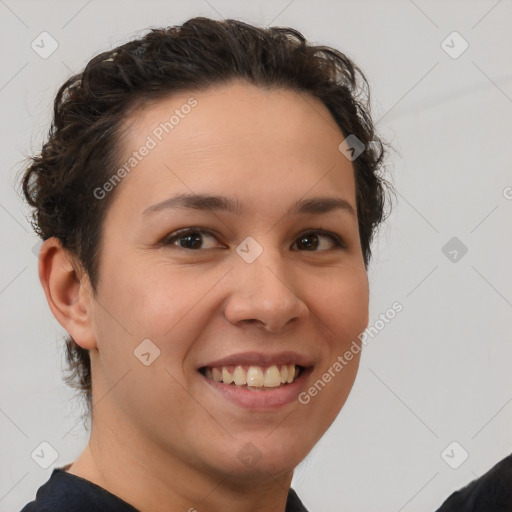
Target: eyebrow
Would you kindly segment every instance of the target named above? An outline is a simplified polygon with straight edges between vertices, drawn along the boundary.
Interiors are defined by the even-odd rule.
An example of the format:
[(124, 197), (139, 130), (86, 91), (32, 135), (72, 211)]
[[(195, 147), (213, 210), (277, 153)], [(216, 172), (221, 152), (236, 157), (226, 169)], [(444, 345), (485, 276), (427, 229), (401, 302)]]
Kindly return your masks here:
[[(155, 212), (168, 209), (190, 209), (206, 211), (223, 211), (240, 215), (243, 211), (243, 207), (237, 199), (223, 196), (200, 194), (190, 194), (182, 193), (148, 207), (143, 212), (143, 216)], [(337, 210), (345, 211), (355, 217), (356, 215), (355, 211), (351, 204), (345, 199), (338, 197), (325, 196), (323, 197), (315, 197), (304, 199), (300, 199), (293, 204), (285, 215), (302, 214), (322, 214)]]

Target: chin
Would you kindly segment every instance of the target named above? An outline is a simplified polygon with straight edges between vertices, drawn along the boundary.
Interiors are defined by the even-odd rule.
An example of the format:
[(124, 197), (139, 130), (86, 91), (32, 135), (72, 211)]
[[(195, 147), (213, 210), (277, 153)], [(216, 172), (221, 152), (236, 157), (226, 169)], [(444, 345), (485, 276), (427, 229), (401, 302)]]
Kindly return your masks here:
[(227, 466), (228, 472), (234, 471), (239, 479), (261, 477), (265, 479), (292, 472), (307, 455), (314, 445), (310, 439), (302, 439), (297, 436), (290, 435), (289, 431), (280, 434), (276, 431), (271, 432), (267, 430), (260, 434), (254, 432), (238, 435), (231, 445), (231, 450), (224, 460), (232, 460)]

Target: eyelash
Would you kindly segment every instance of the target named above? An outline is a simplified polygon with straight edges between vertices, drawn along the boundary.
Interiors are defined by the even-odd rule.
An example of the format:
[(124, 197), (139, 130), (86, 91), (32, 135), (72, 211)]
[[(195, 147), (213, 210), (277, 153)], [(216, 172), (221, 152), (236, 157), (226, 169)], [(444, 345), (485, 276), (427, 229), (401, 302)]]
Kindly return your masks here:
[[(161, 245), (165, 246), (174, 245), (179, 248), (185, 250), (198, 252), (205, 249), (190, 249), (181, 247), (177, 244), (173, 244), (173, 241), (178, 240), (188, 234), (196, 234), (207, 235), (216, 238), (214, 234), (207, 230), (200, 228), (195, 228), (191, 227), (189, 228), (185, 228), (174, 232), (167, 236), (161, 241)], [(314, 234), (330, 238), (336, 249), (346, 249), (346, 245), (343, 239), (336, 234), (319, 229), (314, 229), (305, 231), (299, 235), (296, 240)], [(301, 251), (304, 252), (324, 252), (322, 251), (312, 250), (314, 251)]]

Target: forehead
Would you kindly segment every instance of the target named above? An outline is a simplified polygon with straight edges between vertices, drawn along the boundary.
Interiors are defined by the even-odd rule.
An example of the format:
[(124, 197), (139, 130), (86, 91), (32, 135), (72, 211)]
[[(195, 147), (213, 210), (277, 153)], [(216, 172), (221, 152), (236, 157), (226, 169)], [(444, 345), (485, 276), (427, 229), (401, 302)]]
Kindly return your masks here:
[(288, 195), (306, 195), (309, 188), (313, 192), (335, 190), (343, 191), (346, 198), (356, 198), (352, 163), (337, 149), (345, 137), (323, 103), (306, 93), (283, 89), (265, 89), (240, 81), (236, 81), (197, 92), (179, 93), (143, 106), (127, 118), (121, 143), (123, 164), (135, 153), (144, 153), (131, 169), (121, 187), (127, 190), (120, 195), (130, 195), (130, 200), (142, 204), (168, 196), (170, 191), (219, 193), (231, 188), (237, 196), (283, 199)]

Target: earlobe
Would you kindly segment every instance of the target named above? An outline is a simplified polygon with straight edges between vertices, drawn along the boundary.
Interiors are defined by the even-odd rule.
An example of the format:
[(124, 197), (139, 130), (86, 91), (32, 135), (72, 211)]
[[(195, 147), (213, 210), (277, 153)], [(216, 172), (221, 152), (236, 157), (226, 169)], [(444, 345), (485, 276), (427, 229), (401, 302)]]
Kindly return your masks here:
[(88, 350), (98, 348), (93, 328), (92, 309), (93, 297), (90, 282), (86, 273), (78, 268), (76, 260), (62, 245), (59, 239), (53, 237), (46, 240), (41, 247), (39, 258), (39, 278), (45, 293), (47, 301), (52, 312), (56, 319), (80, 347)]

